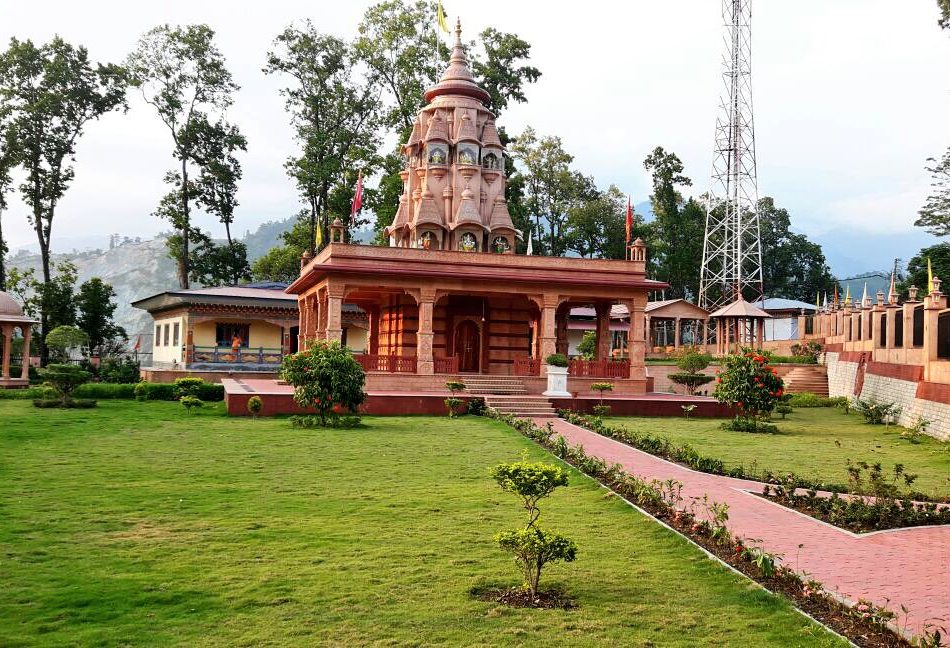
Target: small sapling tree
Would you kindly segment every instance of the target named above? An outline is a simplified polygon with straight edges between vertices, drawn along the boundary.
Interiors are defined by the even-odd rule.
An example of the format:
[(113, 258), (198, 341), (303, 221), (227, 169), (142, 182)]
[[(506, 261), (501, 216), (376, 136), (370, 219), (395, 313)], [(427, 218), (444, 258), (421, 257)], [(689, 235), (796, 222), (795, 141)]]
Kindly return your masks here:
[(714, 378), (700, 372), (708, 367), (711, 361), (711, 356), (688, 347), (680, 355), (677, 360), (677, 366), (680, 372), (671, 374), (667, 377), (673, 382), (683, 386), (688, 395), (694, 395), (699, 388), (711, 382)]
[(263, 408), (263, 402), (260, 396), (255, 395), (249, 398), (247, 405), (248, 412), (252, 415), (253, 418), (257, 418), (260, 414)]
[(315, 410), (322, 426), (326, 426), (329, 418), (338, 416), (335, 409), (345, 409), (355, 414), (365, 399), (365, 373), (350, 351), (335, 341), (317, 340), (307, 350), (284, 357), (280, 375), (295, 388), (293, 400), (303, 407)]
[(54, 388), (61, 400), (61, 406), (65, 407), (69, 405), (72, 394), (79, 386), (89, 381), (92, 374), (75, 365), (63, 364), (50, 364), (44, 369), (39, 370), (40, 376)]
[(181, 405), (190, 413), (197, 409), (202, 407), (204, 403), (201, 399), (196, 396), (190, 395), (185, 395), (180, 398)]
[(526, 526), (522, 529), (501, 532), (495, 536), (495, 540), (503, 550), (513, 555), (524, 577), (524, 585), (533, 600), (538, 596), (540, 578), (544, 565), (558, 561), (573, 562), (576, 557), (577, 547), (573, 541), (557, 533), (543, 529), (538, 524), (540, 516), (539, 502), (559, 487), (568, 485), (567, 472), (558, 466), (539, 462), (533, 463), (524, 458), (518, 462), (498, 465), (492, 468), (491, 475), (502, 489), (517, 496), (521, 499), (528, 518)]
[(458, 381), (446, 381), (446, 387), (452, 395), (444, 401), (450, 417), (455, 417), (464, 402), (455, 395), (466, 388), (464, 382)]

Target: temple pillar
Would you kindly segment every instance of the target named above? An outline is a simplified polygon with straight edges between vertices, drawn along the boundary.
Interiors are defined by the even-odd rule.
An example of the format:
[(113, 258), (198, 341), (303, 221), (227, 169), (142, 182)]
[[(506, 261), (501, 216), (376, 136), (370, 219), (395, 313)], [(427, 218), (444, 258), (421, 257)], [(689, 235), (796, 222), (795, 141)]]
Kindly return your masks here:
[(379, 345), (380, 306), (375, 305), (367, 308), (368, 324), (368, 353), (372, 355), (378, 355)]
[(628, 309), (629, 317), (627, 337), (628, 360), (630, 372), (630, 379), (641, 380), (646, 380), (645, 361), (646, 337), (645, 329), (646, 319), (643, 307), (634, 300), (627, 300), (623, 302)]
[(28, 324), (22, 326), (21, 330), (23, 334), (23, 349), (21, 355), (21, 380), (29, 380), (30, 352), (30, 347), (32, 327)]
[(556, 352), (564, 355), (568, 355), (569, 348), (568, 331), (568, 323), (570, 311), (570, 306), (560, 310), (559, 314), (556, 310), (555, 322), (556, 320)]
[(331, 291), (328, 287), (325, 299), (326, 308), (325, 325), (326, 337), (327, 341), (332, 341), (341, 342), (343, 333), (342, 322), (342, 306), (344, 294), (342, 289)]
[(599, 303), (595, 305), (596, 319), (596, 359), (607, 359), (610, 357), (611, 345), (611, 339), (609, 326), (610, 322), (611, 304), (607, 303)]
[(434, 291), (423, 291), (418, 301), (418, 327), (416, 335), (417, 346), (416, 353), (418, 374), (430, 375), (434, 373), (433, 348), (433, 342), (434, 334), (433, 329)]
[(674, 320), (674, 349), (678, 349), (681, 343), (681, 318), (677, 316)]
[(540, 306), (540, 324), (539, 339), (540, 343), (539, 348), (541, 361), (544, 362), (548, 356), (557, 352), (557, 341), (556, 318), (558, 303), (557, 297), (545, 295)]
[(10, 378), (10, 363), (11, 355), (12, 333), (12, 328), (4, 324), (0, 329), (2, 330), (3, 340), (2, 367), (2, 377), (5, 381)]
[(765, 320), (761, 318), (753, 321), (753, 326), (755, 326), (757, 330), (755, 337), (757, 338), (757, 345), (755, 348), (761, 349), (764, 347), (765, 335), (764, 337), (765, 324)]

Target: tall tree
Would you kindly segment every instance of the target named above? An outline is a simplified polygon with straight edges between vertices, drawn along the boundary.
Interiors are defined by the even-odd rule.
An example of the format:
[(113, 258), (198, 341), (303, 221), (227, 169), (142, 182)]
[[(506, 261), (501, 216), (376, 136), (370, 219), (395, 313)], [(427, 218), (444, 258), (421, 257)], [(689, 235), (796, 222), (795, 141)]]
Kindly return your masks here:
[[(191, 218), (191, 202), (197, 198), (191, 178), (191, 166), (201, 163), (196, 155), (203, 135), (208, 136), (207, 124), (219, 123), (218, 116), (233, 103), (232, 94), (239, 89), (225, 65), (224, 57), (214, 44), (214, 31), (206, 25), (191, 25), (180, 27), (162, 25), (152, 29), (139, 40), (127, 63), (134, 83), (140, 90), (145, 101), (153, 107), (173, 139), (173, 158), (179, 161), (178, 181), (176, 186), (180, 208), (173, 224), (181, 237), (177, 260), (179, 284), (183, 288), (189, 288), (190, 236), (192, 231)], [(233, 127), (218, 132), (233, 134)], [(175, 177), (167, 174), (166, 179)]]
[(74, 300), (77, 310), (76, 324), (87, 336), (90, 355), (101, 356), (104, 348), (109, 342), (118, 338), (128, 340), (125, 330), (114, 322), (114, 314), (117, 307), (115, 300), (116, 294), (112, 286), (104, 282), (97, 276), (81, 284)]
[(766, 296), (795, 299), (811, 303), (817, 294), (833, 293), (835, 283), (820, 245), (810, 241), (803, 235), (792, 232), (790, 228), (791, 223), (788, 211), (776, 206), (772, 198), (764, 197), (759, 200), (758, 206), (763, 264), (763, 288)]
[[(268, 53), (264, 72), (284, 74), (290, 79), (290, 85), (282, 90), (301, 148), (301, 155), (290, 158), (286, 164), (287, 172), (296, 182), (302, 198), (309, 208), (311, 235), (311, 252), (315, 247), (316, 230), (327, 226), (325, 215), (333, 188), (345, 184), (351, 193), (358, 169), (370, 176), (380, 163), (377, 152), (380, 142), (377, 128), (380, 116), (378, 91), (360, 75), (357, 56), (352, 47), (337, 37), (321, 33), (308, 21), (302, 28), (289, 27), (276, 38), (273, 50)], [(348, 216), (347, 211), (336, 215)]]
[(12, 144), (7, 120), (8, 116), (6, 109), (0, 104), (0, 291), (6, 291), (6, 256), (9, 250), (3, 234), (2, 221), (4, 213), (8, 207), (7, 196), (13, 188), (13, 181), (10, 171), (16, 164), (14, 156), (15, 148)]
[(612, 185), (606, 191), (598, 192), (593, 199), (585, 201), (571, 209), (568, 216), (567, 231), (568, 249), (583, 257), (594, 258), (621, 259), (625, 258), (625, 215), (627, 198), (616, 186)]
[(917, 226), (927, 228), (928, 232), (936, 236), (945, 236), (950, 235), (950, 149), (948, 149), (939, 161), (931, 157), (928, 161), (933, 163), (925, 169), (932, 174), (932, 192), (924, 206), (919, 212), (919, 218), (913, 223)]
[[(8, 130), (7, 143), (17, 151), (16, 160), (23, 169), (25, 177), (20, 189), (24, 201), (30, 208), (28, 219), (36, 234), (41, 256), (43, 283), (51, 282), (51, 237), (56, 208), (73, 179), (77, 141), (88, 123), (115, 109), (126, 107), (127, 73), (122, 67), (111, 64), (92, 64), (84, 47), (75, 47), (56, 36), (51, 42), (38, 47), (30, 40), (11, 39), (9, 48), (0, 55), (0, 98)], [(40, 310), (40, 351), (43, 362), (49, 357), (44, 338), (51, 329), (49, 311), (53, 304), (43, 303)]]
[(927, 292), (928, 280), (928, 260), (929, 260), (933, 275), (945, 281), (950, 278), (950, 243), (942, 243), (922, 249), (908, 261), (906, 274), (900, 286), (900, 292), (906, 296), (909, 286), (915, 286), (919, 289), (918, 298)]
[(591, 179), (572, 169), (573, 156), (565, 151), (561, 138), (554, 136), (539, 137), (534, 128), (528, 127), (517, 139), (511, 147), (512, 152), (519, 162), (524, 179), (525, 204), (534, 218), (533, 232), (537, 238), (535, 253), (561, 257), (567, 250), (567, 241), (565, 235), (568, 215), (570, 210), (596, 197), (596, 190)]
[(937, 0), (938, 7), (940, 14), (938, 21), (939, 26), (944, 29), (950, 29), (950, 0)]
[(699, 203), (691, 199), (685, 202), (678, 188), (691, 186), (692, 182), (684, 173), (684, 166), (675, 154), (657, 146), (644, 161), (644, 168), (652, 173), (653, 192), (650, 198), (655, 217), (653, 227), (655, 236), (650, 249), (654, 261), (656, 277), (670, 284), (670, 288), (666, 293), (667, 298), (695, 298), (698, 292), (699, 271), (702, 259), (703, 232), (705, 224), (705, 211)]
[(490, 96), (488, 107), (493, 113), (498, 114), (508, 107), (510, 101), (521, 103), (528, 101), (523, 91), (526, 85), (537, 81), (542, 74), (536, 67), (521, 64), (530, 58), (530, 44), (514, 34), (500, 32), (490, 26), (479, 34), (483, 54), (475, 47), (469, 49), (475, 53), (472, 57), (472, 70), (480, 86), (487, 91)]

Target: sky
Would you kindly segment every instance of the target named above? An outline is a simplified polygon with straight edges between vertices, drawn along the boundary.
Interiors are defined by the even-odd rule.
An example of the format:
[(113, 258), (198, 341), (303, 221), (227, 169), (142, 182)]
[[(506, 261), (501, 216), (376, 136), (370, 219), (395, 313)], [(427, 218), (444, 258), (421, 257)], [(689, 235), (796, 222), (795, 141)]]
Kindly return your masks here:
[[(950, 33), (938, 29), (936, 0), (757, 0), (753, 5), (753, 87), (759, 191), (790, 211), (794, 228), (823, 244), (834, 273), (841, 277), (866, 269), (889, 268), (896, 256), (906, 260), (922, 246), (940, 242), (912, 225), (929, 189), (926, 158), (941, 155), (950, 143), (950, 85), (947, 74)], [(498, 120), (514, 135), (530, 124), (540, 133), (559, 135), (579, 170), (594, 177), (600, 187), (615, 184), (639, 203), (648, 197), (651, 180), (641, 161), (658, 145), (682, 158), (696, 195), (708, 189), (720, 84), (723, 27), (718, 0), (539, 1), (483, 0), (476, 2), (445, 1), (449, 19), (461, 18), (464, 38), (471, 38), (487, 26), (518, 34), (532, 45), (532, 62), (543, 76), (526, 90), (528, 102), (511, 106)], [(37, 0), (29, 3), (0, 0), (0, 41), (14, 36), (43, 43), (57, 33), (71, 43), (86, 45), (93, 61), (121, 62), (143, 33), (157, 24), (207, 23), (217, 32), (218, 43), (240, 88), (228, 116), (248, 138), (235, 228), (238, 233), (292, 215), (299, 209), (298, 197), (282, 166), (295, 149), (280, 91), (281, 79), (262, 74), (265, 54), (276, 35), (289, 24), (309, 18), (323, 31), (351, 39), (368, 2), (272, 0), (265, 2), (181, 1), (133, 2)], [(151, 214), (165, 190), (161, 177), (172, 165), (170, 136), (149, 106), (133, 93), (128, 113), (113, 113), (88, 126), (78, 146), (75, 181), (59, 206), (53, 228), (53, 251), (82, 247), (107, 247), (109, 233), (147, 238), (169, 228)], [(12, 249), (36, 243), (23, 205), (14, 198), (2, 225)], [(220, 235), (209, 221), (198, 224)]]

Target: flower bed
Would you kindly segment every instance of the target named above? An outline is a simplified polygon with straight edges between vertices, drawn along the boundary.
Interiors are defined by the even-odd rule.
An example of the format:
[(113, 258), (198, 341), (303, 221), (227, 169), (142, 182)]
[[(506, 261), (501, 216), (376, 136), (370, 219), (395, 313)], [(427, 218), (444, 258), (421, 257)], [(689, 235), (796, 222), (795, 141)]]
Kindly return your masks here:
[(521, 419), (489, 409), (485, 414), (503, 421), (655, 518), (665, 523), (741, 573), (791, 600), (797, 607), (858, 645), (864, 647), (899, 647), (939, 645), (939, 630), (928, 627), (915, 645), (911, 643), (896, 630), (904, 630), (894, 612), (861, 599), (852, 608), (827, 592), (819, 582), (806, 579), (781, 563), (781, 557), (767, 552), (750, 541), (734, 537), (728, 529), (728, 505), (701, 498), (694, 498), (687, 503), (681, 495), (682, 484), (674, 480), (646, 480), (624, 471), (618, 463), (610, 466), (602, 459), (586, 454), (582, 446), (570, 446), (562, 436), (555, 437), (551, 424), (543, 428), (526, 419)]

